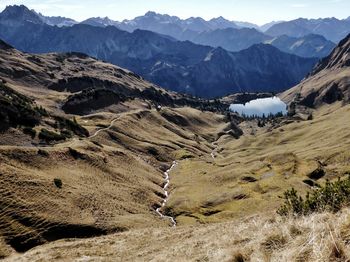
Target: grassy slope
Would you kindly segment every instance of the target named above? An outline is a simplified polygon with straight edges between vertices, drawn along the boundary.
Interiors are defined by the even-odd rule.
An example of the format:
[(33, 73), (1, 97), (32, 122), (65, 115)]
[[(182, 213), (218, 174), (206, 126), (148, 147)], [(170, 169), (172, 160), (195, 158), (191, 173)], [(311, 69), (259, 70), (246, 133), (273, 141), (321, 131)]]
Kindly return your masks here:
[[(82, 259), (86, 261), (228, 261), (347, 261), (350, 256), (349, 241), (350, 223), (349, 219), (350, 211), (345, 209), (342, 213), (335, 215), (326, 213), (298, 219), (277, 220), (272, 217), (263, 217), (255, 216), (226, 223), (220, 223), (195, 227), (161, 228), (157, 229), (151, 228), (131, 231), (113, 235), (85, 240), (63, 240), (33, 249), (22, 256), (16, 255), (5, 261), (78, 261)], [(239, 260), (240, 256), (247, 260)]]
[[(189, 155), (198, 156), (211, 152), (207, 140), (203, 138), (212, 134), (221, 126), (226, 126), (222, 117), (211, 113), (204, 113), (188, 108), (182, 109), (164, 109), (160, 112), (155, 111), (141, 110), (120, 114), (111, 129), (91, 139), (75, 139), (49, 147), (40, 148), (45, 154), (32, 147), (0, 146), (0, 164), (1, 183), (0, 198), (3, 209), (0, 216), (0, 233), (13, 247), (19, 250), (23, 245), (35, 246), (57, 238), (68, 237), (65, 233), (63, 225), (74, 225), (78, 233), (80, 226), (89, 226), (97, 230), (96, 235), (142, 227), (168, 226), (168, 221), (160, 219), (154, 211), (155, 206), (161, 202), (162, 194), (162, 171), (176, 158)], [(109, 114), (95, 114), (79, 120), (87, 126), (93, 134), (101, 126), (107, 126), (117, 115)], [(61, 190), (54, 185), (54, 178), (61, 179), (63, 186)], [(1, 245), (0, 249), (5, 253), (6, 245)], [(181, 121), (174, 125), (174, 120)], [(86, 237), (95, 235), (87, 233)], [(187, 127), (182, 129), (181, 124)]]
[[(331, 113), (338, 105), (331, 107), (325, 107), (316, 114), (313, 121), (297, 122), (270, 130), (259, 130), (253, 135), (246, 135), (238, 140), (234, 140), (222, 138), (218, 142), (220, 152), (215, 160), (208, 155), (201, 158), (191, 159), (181, 162), (177, 171), (172, 177), (172, 183), (173, 191), (168, 205), (179, 215), (178, 220), (181, 224), (215, 222), (253, 214), (257, 212), (272, 211), (280, 204), (279, 197), (286, 188), (294, 187), (303, 192), (310, 188), (302, 181), (309, 178), (306, 176), (319, 167), (319, 162), (323, 165), (327, 175), (316, 182), (321, 183), (328, 179), (333, 179), (350, 170), (349, 135), (350, 137), (349, 124), (350, 106), (344, 107)], [(257, 182), (246, 182), (245, 177), (254, 178)], [(250, 129), (249, 124), (245, 129)]]
[[(100, 179), (70, 180), (83, 170), (85, 176), (87, 169), (77, 167), (75, 161), (61, 173), (65, 185), (78, 180), (83, 186), (76, 189), (76, 194), (80, 196), (84, 193), (98, 192), (95, 208), (102, 212), (101, 221), (114, 225), (122, 225), (123, 218), (130, 218), (129, 211), (116, 218), (115, 214), (107, 216), (111, 209), (106, 198), (117, 195), (117, 202), (126, 206), (130, 204), (130, 188), (135, 188), (135, 192), (148, 185), (146, 192), (160, 191), (159, 186), (151, 185), (146, 178), (161, 183), (161, 173), (150, 174), (151, 166), (160, 163), (157, 157), (183, 155), (183, 150), (192, 154), (193, 158), (181, 160), (179, 165), (171, 175), (171, 189), (169, 206), (178, 216), (179, 227), (175, 229), (154, 229), (155, 223), (165, 225), (167, 221), (161, 221), (150, 212), (138, 213), (149, 208), (145, 202), (157, 201), (157, 197), (148, 194), (139, 196), (140, 210), (132, 210), (136, 213), (127, 223), (129, 227), (137, 227), (129, 221), (142, 221), (144, 227), (153, 222), (152, 228), (146, 230), (140, 229), (106, 237), (77, 241), (61, 241), (40, 247), (17, 259), (25, 260), (34, 256), (39, 259), (56, 258), (69, 260), (75, 257), (88, 256), (93, 260), (101, 259), (121, 258), (125, 261), (148, 259), (169, 259), (230, 261), (236, 252), (240, 252), (256, 261), (269, 258), (273, 261), (304, 259), (326, 261), (331, 256), (341, 256), (336, 250), (347, 250), (349, 226), (347, 210), (340, 215), (322, 214), (295, 220), (281, 221), (273, 214), (279, 202), (278, 196), (287, 188), (294, 186), (301, 191), (309, 190), (308, 186), (302, 182), (311, 171), (318, 167), (318, 162), (323, 163), (327, 176), (316, 182), (321, 183), (326, 179), (340, 176), (350, 170), (349, 161), (349, 122), (350, 106), (340, 108), (336, 105), (332, 107), (324, 107), (315, 114), (315, 120), (289, 124), (273, 130), (257, 130), (255, 135), (246, 135), (238, 140), (234, 140), (224, 137), (219, 140), (219, 154), (215, 160), (210, 159), (211, 144), (204, 140), (197, 143), (190, 139), (194, 133), (213, 141), (212, 135), (218, 132), (217, 125), (224, 127), (219, 118), (193, 110), (184, 109), (172, 110), (165, 109), (163, 113), (143, 111), (126, 114), (109, 133), (104, 133), (96, 139), (101, 143), (107, 143), (103, 151), (115, 150), (116, 144), (111, 142), (111, 136), (124, 148), (123, 141), (128, 143), (128, 152), (132, 152), (152, 165), (143, 166), (135, 160), (108, 157), (108, 167), (113, 168), (122, 174), (129, 169), (131, 174), (122, 178), (143, 174), (130, 181), (132, 185), (122, 194), (125, 183), (111, 183), (111, 178), (116, 176), (111, 172), (108, 184), (98, 186)], [(164, 120), (163, 115), (184, 115), (190, 124), (185, 130)], [(161, 154), (150, 158), (148, 153), (141, 153), (151, 145)], [(229, 219), (234, 221), (209, 225), (199, 225), (190, 228), (187, 224), (225, 221)], [(244, 176), (256, 177), (257, 182), (247, 183), (239, 179)], [(200, 127), (193, 121), (205, 120), (206, 124)], [(250, 125), (244, 124), (246, 131), (252, 132)], [(87, 219), (90, 208), (83, 208)], [(150, 127), (155, 136), (148, 136)], [(111, 188), (109, 197), (105, 189)], [(234, 198), (242, 195), (247, 195), (242, 199)], [(127, 129), (128, 136), (121, 135)], [(70, 210), (77, 210), (76, 206), (71, 206)], [(50, 176), (47, 183), (52, 181)]]

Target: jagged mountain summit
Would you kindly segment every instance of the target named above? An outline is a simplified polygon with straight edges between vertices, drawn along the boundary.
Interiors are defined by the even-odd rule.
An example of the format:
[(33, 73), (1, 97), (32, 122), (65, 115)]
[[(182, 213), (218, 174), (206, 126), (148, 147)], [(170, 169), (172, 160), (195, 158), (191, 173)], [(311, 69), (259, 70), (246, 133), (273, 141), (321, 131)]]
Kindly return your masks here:
[(8, 6), (1, 12), (0, 17), (0, 22), (5, 25), (12, 26), (18, 26), (25, 22), (36, 24), (44, 24), (44, 21), (40, 18), (38, 14), (33, 11), (29, 10), (26, 6), (22, 5), (19, 6), (15, 5), (13, 6)]
[(184, 20), (174, 16), (164, 15), (158, 14), (154, 12), (149, 12), (142, 16), (138, 17), (132, 20), (127, 20), (120, 22), (110, 21), (110, 23), (99, 22), (99, 26), (114, 25), (121, 29), (131, 32), (137, 29), (147, 30), (170, 36), (183, 41), (187, 40), (198, 44), (209, 45), (215, 47), (222, 47), (230, 51), (240, 51), (249, 47), (254, 44), (264, 43), (271, 44), (285, 52), (303, 56), (304, 57), (326, 57), (336, 45), (330, 41), (314, 34), (302, 35), (297, 39), (294, 37), (289, 37), (284, 34), (280, 35), (276, 38), (261, 32), (266, 30), (279, 22), (273, 22), (263, 26), (263, 30), (256, 25), (250, 23), (230, 21), (222, 17), (215, 18), (207, 21), (201, 18), (191, 18)]
[(107, 17), (102, 18), (100, 17), (95, 17), (84, 20), (79, 24), (85, 24), (93, 26), (101, 27), (114, 26), (118, 27), (120, 23), (117, 22), (112, 20)]
[(40, 13), (38, 13), (38, 14), (43, 21), (45, 23), (52, 26), (56, 26), (60, 27), (67, 26), (72, 26), (78, 23), (78, 22), (73, 19), (60, 16), (45, 16)]
[(46, 24), (52, 26), (56, 26), (60, 27), (65, 26), (71, 26), (78, 23), (78, 22), (72, 19), (64, 17), (58, 16), (45, 16), (33, 10), (29, 10), (26, 6), (22, 5), (16, 5), (12, 6), (7, 6), (1, 14), (0, 19), (1, 23), (6, 24), (6, 23), (11, 26), (17, 25), (18, 26), (25, 22), (37, 24)]

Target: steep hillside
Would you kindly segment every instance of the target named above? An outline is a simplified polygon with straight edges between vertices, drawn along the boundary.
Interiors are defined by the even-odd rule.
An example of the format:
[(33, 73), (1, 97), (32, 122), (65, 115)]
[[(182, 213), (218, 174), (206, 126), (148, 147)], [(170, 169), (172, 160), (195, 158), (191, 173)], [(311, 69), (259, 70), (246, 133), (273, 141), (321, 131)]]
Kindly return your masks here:
[(212, 111), (226, 111), (227, 104), (195, 98), (164, 90), (146, 81), (134, 73), (116, 66), (102, 62), (80, 53), (71, 53), (35, 55), (20, 52), (4, 42), (0, 40), (0, 78), (15, 89), (17, 85), (21, 85), (20, 91), (36, 99), (37, 104), (59, 113), (58, 106), (66, 113), (85, 114), (99, 110), (110, 110), (114, 112), (127, 111), (135, 105), (139, 108), (147, 108), (159, 106), (191, 106), (200, 109), (204, 109)]
[(350, 75), (350, 71), (349, 67), (350, 63), (350, 35), (343, 40), (339, 44), (330, 55), (319, 62), (309, 76), (305, 80), (295, 87), (283, 93), (281, 96), (287, 102), (307, 107), (316, 108), (325, 104), (332, 104), (338, 101), (342, 101), (342, 103), (347, 104), (350, 100), (349, 88), (350, 84), (349, 79)]
[[(225, 95), (236, 92), (251, 91), (259, 92), (261, 91), (280, 92), (298, 83), (311, 69), (317, 60), (297, 57), (279, 51), (278, 49), (262, 45), (258, 48), (253, 47), (247, 51), (232, 53), (219, 48), (214, 49), (210, 47), (197, 45), (187, 41), (182, 42), (148, 31), (137, 30), (132, 33), (120, 30), (112, 26), (102, 28), (86, 25), (77, 25), (70, 27), (54, 27), (43, 24), (32, 23), (25, 20), (15, 27), (9, 26), (11, 19), (4, 23), (0, 22), (0, 36), (15, 47), (23, 51), (36, 53), (55, 52), (82, 52), (117, 65), (127, 68), (153, 82), (171, 90), (208, 98)], [(203, 84), (203, 79), (208, 80)]]

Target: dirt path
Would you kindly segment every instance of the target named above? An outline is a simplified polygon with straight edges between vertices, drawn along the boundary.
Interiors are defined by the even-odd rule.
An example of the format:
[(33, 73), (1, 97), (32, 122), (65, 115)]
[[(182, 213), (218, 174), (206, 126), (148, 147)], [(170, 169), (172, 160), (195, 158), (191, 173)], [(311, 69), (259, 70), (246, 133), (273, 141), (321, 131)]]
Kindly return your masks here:
[(88, 139), (94, 138), (95, 137), (101, 133), (101, 132), (106, 131), (107, 131), (112, 128), (115, 122), (120, 119), (121, 116), (116, 117), (118, 118), (113, 119), (108, 127), (97, 130), (94, 134), (88, 137)]

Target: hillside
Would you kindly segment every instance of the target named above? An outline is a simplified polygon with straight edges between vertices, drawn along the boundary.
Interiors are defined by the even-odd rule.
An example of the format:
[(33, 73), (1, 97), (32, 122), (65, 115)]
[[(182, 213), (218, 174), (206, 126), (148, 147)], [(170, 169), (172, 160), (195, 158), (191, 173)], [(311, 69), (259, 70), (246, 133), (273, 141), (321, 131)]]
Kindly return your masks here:
[[(25, 251), (35, 246), (58, 239), (70, 237), (90, 237), (147, 226), (166, 226), (168, 221), (160, 219), (155, 210), (164, 197), (162, 172), (173, 160), (211, 153), (210, 141), (215, 133), (227, 134), (231, 129), (225, 117), (204, 110), (219, 112), (229, 105), (216, 101), (206, 101), (166, 91), (146, 81), (130, 71), (99, 61), (80, 53), (74, 53), (34, 55), (21, 52), (0, 41), (0, 110), (1, 125), (0, 142), (1, 204), (4, 208), (0, 217), (0, 256), (7, 254), (8, 250)], [(199, 107), (203, 112), (186, 106)]]
[(286, 221), (276, 220), (272, 217), (267, 217), (254, 216), (232, 222), (198, 226), (197, 228), (191, 227), (182, 227), (175, 230), (171, 228), (165, 229), (151, 229), (138, 230), (87, 240), (70, 240), (60, 241), (41, 247), (33, 249), (23, 256), (15, 256), (7, 261), (28, 261), (57, 260), (61, 261), (82, 259), (107, 261), (111, 259), (115, 260), (132, 261), (157, 260), (166, 261), (247, 261), (347, 261), (350, 255), (348, 245), (343, 244), (349, 242), (349, 209), (337, 215), (327, 213), (299, 219), (290, 219)]
[(350, 101), (349, 84), (349, 77), (350, 73), (349, 66), (350, 40), (350, 36), (348, 36), (339, 43), (339, 44), (330, 55), (319, 62), (307, 78), (295, 87), (283, 93), (281, 96), (284, 100), (290, 103), (293, 102), (298, 105), (305, 106), (313, 108), (317, 108), (325, 104), (332, 104), (338, 101), (342, 101), (345, 105)]

